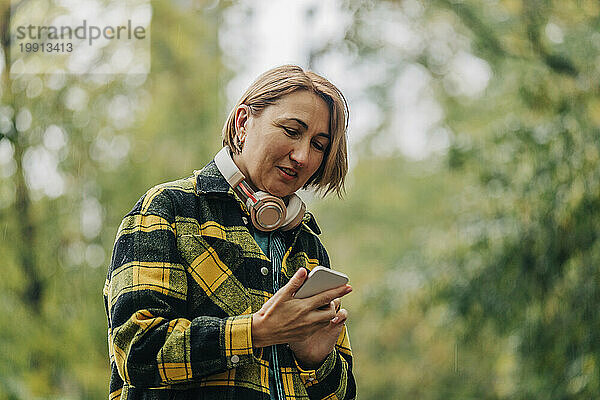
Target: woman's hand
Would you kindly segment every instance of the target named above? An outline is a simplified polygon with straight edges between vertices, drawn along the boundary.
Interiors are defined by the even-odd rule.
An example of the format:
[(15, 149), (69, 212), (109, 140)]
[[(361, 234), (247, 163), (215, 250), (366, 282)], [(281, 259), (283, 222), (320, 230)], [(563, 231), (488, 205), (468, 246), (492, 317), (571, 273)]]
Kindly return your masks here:
[(335, 318), (330, 321), (327, 325), (321, 328), (303, 340), (289, 343), (290, 348), (293, 352), (298, 362), (303, 369), (317, 369), (333, 349), (343, 328), (348, 316), (347, 310), (343, 309), (338, 309), (340, 306), (340, 298), (333, 300), (330, 306), (335, 313)]
[[(303, 363), (302, 354), (308, 356), (307, 363), (311, 363), (322, 353), (326, 347), (331, 347), (324, 355), (323, 359), (330, 353), (337, 338), (331, 339), (336, 331), (340, 332), (344, 321), (347, 316), (346, 310), (340, 310), (336, 313), (336, 305), (333, 301), (344, 296), (352, 291), (351, 286), (345, 285), (323, 292), (308, 298), (297, 299), (292, 296), (300, 288), (307, 276), (306, 270), (302, 267), (294, 275), (287, 284), (275, 293), (252, 317), (252, 339), (254, 347), (264, 347), (275, 344), (289, 343), (292, 350), (297, 349), (302, 355), (296, 354)], [(306, 343), (320, 348), (314, 354), (302, 351), (300, 347)], [(339, 319), (336, 323), (329, 322), (338, 315)], [(313, 340), (324, 340), (323, 344), (315, 342)], [(324, 309), (318, 309), (326, 305), (331, 305)]]

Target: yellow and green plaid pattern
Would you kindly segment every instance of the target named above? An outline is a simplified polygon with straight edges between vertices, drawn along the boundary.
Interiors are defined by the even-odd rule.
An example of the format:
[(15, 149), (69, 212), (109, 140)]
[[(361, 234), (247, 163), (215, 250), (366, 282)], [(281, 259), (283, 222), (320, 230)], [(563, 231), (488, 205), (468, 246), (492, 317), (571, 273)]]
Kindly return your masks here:
[[(108, 399), (169, 399), (180, 395), (184, 398), (230, 399), (269, 399), (269, 370), (270, 348), (258, 349), (252, 347), (251, 316), (273, 295), (271, 277), (260, 273), (261, 268), (272, 265), (252, 237), (252, 226), (246, 225), (242, 219), (247, 213), (212, 162), (195, 176), (155, 187), (147, 192), (122, 221), (117, 234), (111, 262), (103, 293), (108, 320), (108, 345), (112, 372)], [(296, 363), (292, 352), (284, 345), (278, 346), (282, 383), (287, 399), (350, 399), (355, 397), (355, 385), (352, 373), (352, 355), (345, 326), (334, 350), (319, 369), (305, 372)], [(313, 269), (316, 265), (330, 266), (327, 254), (314, 232), (321, 233), (308, 212), (302, 226), (285, 234), (286, 250), (281, 271), (283, 286), (299, 268)]]

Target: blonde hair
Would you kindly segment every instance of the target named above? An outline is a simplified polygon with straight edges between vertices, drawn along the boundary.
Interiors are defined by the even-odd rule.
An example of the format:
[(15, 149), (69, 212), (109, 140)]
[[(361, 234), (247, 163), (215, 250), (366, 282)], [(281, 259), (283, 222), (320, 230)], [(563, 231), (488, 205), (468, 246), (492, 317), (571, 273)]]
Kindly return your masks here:
[(236, 153), (241, 152), (241, 146), (238, 140), (235, 129), (235, 114), (238, 107), (243, 104), (249, 107), (251, 115), (258, 115), (266, 107), (276, 103), (279, 98), (299, 90), (305, 90), (313, 93), (322, 98), (328, 106), (330, 115), (329, 127), (331, 136), (331, 140), (319, 169), (315, 173), (307, 182), (303, 188), (313, 187), (324, 196), (334, 191), (340, 198), (344, 191), (344, 181), (348, 169), (347, 154), (347, 141), (346, 136), (348, 116), (348, 106), (345, 98), (338, 88), (326, 79), (311, 71), (304, 71), (301, 67), (293, 65), (284, 65), (272, 69), (260, 75), (250, 86), (231, 110), (222, 130), (223, 144), (228, 146)]

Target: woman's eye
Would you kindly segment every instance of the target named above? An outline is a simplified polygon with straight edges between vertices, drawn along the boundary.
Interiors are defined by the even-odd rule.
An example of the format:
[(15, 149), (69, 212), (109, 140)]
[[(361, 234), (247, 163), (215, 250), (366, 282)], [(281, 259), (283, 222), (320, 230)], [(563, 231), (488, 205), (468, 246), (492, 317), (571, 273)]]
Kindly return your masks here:
[(286, 134), (293, 137), (298, 136), (299, 133), (296, 131), (292, 129), (286, 128), (282, 128), (285, 130)]
[(325, 150), (325, 146), (319, 142), (314, 140), (313, 145), (318, 151), (323, 151)]

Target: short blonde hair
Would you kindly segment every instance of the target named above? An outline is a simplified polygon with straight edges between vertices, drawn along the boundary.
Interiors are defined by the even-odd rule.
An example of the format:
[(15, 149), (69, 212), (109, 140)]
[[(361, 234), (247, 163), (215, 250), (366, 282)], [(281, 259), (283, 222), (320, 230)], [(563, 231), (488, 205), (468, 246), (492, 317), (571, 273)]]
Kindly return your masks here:
[(325, 153), (322, 163), (317, 171), (307, 182), (303, 188), (313, 187), (324, 196), (334, 191), (340, 198), (344, 191), (344, 181), (348, 170), (346, 133), (348, 121), (348, 106), (345, 98), (339, 89), (326, 79), (310, 71), (304, 71), (301, 67), (293, 65), (284, 65), (272, 69), (260, 75), (249, 87), (232, 109), (224, 125), (222, 133), (224, 146), (228, 146), (236, 153), (242, 152), (235, 130), (235, 119), (236, 109), (243, 104), (249, 107), (251, 115), (258, 115), (266, 107), (276, 103), (279, 98), (299, 90), (304, 90), (314, 93), (323, 99), (328, 106), (330, 115), (329, 128), (331, 136), (330, 143)]

